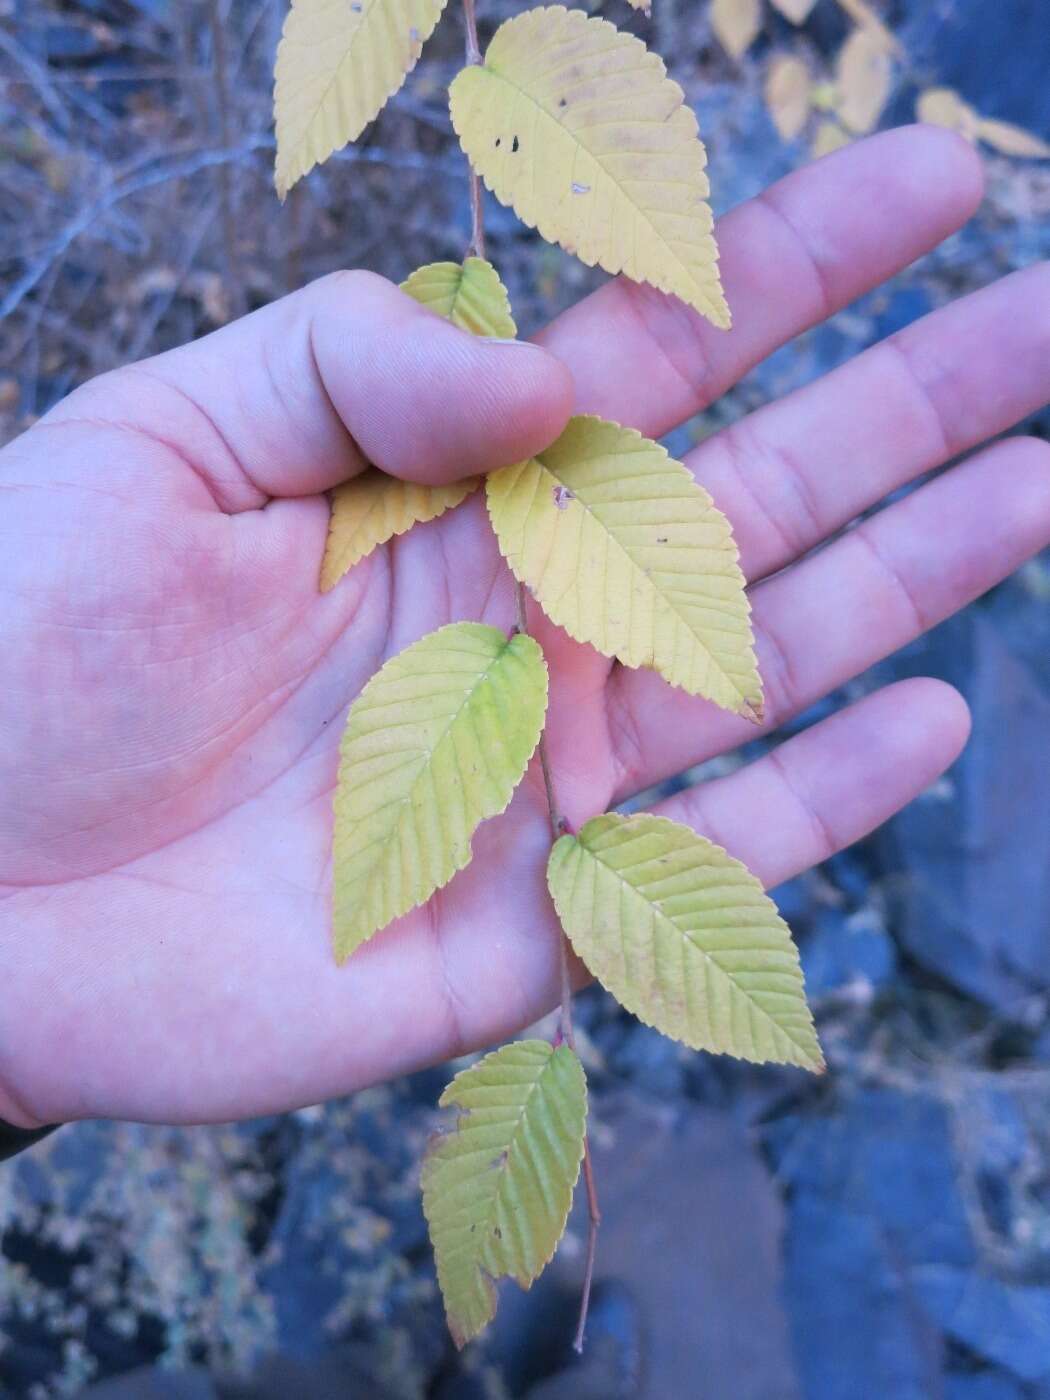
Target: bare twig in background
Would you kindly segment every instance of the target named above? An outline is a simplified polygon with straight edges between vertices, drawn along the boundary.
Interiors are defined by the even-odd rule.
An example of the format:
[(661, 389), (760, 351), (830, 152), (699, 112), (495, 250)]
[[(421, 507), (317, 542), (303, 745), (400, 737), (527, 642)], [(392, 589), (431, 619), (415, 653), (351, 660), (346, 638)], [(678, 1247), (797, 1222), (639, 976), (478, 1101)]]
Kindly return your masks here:
[[(227, 292), (231, 318), (242, 314), (245, 304), (243, 283), (237, 254), (233, 202), (233, 184), (230, 164), (224, 163), (217, 167), (228, 280)], [(226, 49), (226, 19), (220, 11), (220, 0), (209, 0), (209, 17), (212, 43), (214, 82), (218, 117), (220, 145), (228, 150), (232, 142)]]

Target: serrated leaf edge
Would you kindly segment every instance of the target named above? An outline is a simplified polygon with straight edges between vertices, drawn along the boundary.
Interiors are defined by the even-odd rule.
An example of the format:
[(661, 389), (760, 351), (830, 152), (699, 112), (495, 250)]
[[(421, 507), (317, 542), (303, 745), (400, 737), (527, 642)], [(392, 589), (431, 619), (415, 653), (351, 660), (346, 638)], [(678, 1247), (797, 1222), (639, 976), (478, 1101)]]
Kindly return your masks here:
[[(597, 981), (605, 988), (598, 974), (591, 969), (584, 953), (575, 943), (566, 923), (562, 906), (559, 902), (550, 874), (556, 851), (561, 847), (564, 851), (567, 843), (574, 843), (583, 847), (580, 837), (587, 823), (579, 834), (566, 833), (552, 846), (547, 868), (547, 881), (548, 889), (562, 928), (574, 950)], [(743, 862), (732, 856), (722, 846), (681, 823), (654, 813), (645, 813), (647, 820), (672, 828), (679, 829), (686, 828), (694, 838), (704, 842), (716, 852), (742, 868), (755, 878)], [(711, 1051), (710, 1047), (669, 1035), (646, 1016), (644, 1010), (624, 999), (610, 989), (604, 989), (638, 1020), (656, 1030), (667, 1038), (677, 1041), (695, 1050), (701, 1050), (707, 1053), (729, 1053)], [(616, 876), (623, 888), (630, 891), (634, 897), (642, 900), (648, 908), (655, 908), (639, 891), (585, 846), (583, 848), (591, 858), (603, 865), (610, 875)], [(782, 1027), (778, 1025), (763, 1007), (755, 1007), (756, 1011), (775, 1026), (779, 1033), (783, 1034), (808, 1056), (807, 1047), (803, 1046)], [(826, 1061), (818, 1041), (819, 1060), (815, 1063), (809, 1061), (806, 1066), (795, 1066), (809, 1069), (817, 1075), (826, 1072)], [(619, 824), (627, 824), (630, 820), (629, 816), (617, 813), (605, 813), (600, 816), (614, 818)], [(760, 1062), (748, 1061), (750, 1063), (775, 1063), (791, 1064), (795, 1062), (773, 1059), (769, 1059)], [(797, 948), (789, 928), (777, 910), (778, 917), (784, 926), (793, 945)], [(692, 943), (694, 950), (710, 961), (710, 955)], [(801, 989), (804, 997), (804, 976), (800, 966)], [(723, 969), (717, 968), (719, 975), (729, 978)], [(666, 920), (666, 916), (657, 910), (660, 917)], [(748, 995), (738, 987), (744, 996)], [(680, 937), (684, 936), (676, 929)]]
[[(332, 940), (337, 964), (341, 966), (357, 951), (395, 920), (426, 904), (431, 897), (449, 884), (456, 874), (467, 867), (473, 858), (473, 839), (481, 825), (506, 811), (525, 776), (538, 747), (546, 722), (550, 693), (549, 670), (542, 647), (527, 633), (516, 632), (510, 636), (503, 632), (505, 647), (477, 681), (475, 688), (482, 683), (513, 641), (522, 637), (536, 649), (544, 681), (543, 708), (537, 736), (522, 766), (521, 772), (503, 805), (484, 814), (464, 843), (461, 852), (453, 849), (450, 856), (454, 868), (447, 879), (435, 886), (425, 897), (406, 907), (386, 924), (376, 929), (345, 952), (341, 952), (336, 938)], [(485, 623), (466, 623), (459, 621), (443, 625), (418, 640), (429, 639), (449, 630), (469, 626), (486, 627), (495, 632), (502, 630)], [(383, 672), (405, 654), (406, 649), (389, 658), (372, 676), (354, 701), (355, 705)], [(465, 698), (441, 735), (443, 739), (467, 702)], [(362, 888), (367, 890), (375, 874), (374, 869)], [(341, 789), (337, 781), (333, 802)], [(347, 729), (351, 721), (348, 713)]]
[[(744, 576), (740, 563), (739, 549), (728, 518), (720, 509), (705, 488), (696, 479), (686, 466), (671, 455), (664, 447), (635, 429), (595, 414), (573, 414), (573, 421), (581, 419), (615, 427), (629, 436), (647, 444), (662, 453), (670, 465), (674, 466), (705, 499), (706, 508), (719, 514), (726, 526), (729, 546), (725, 552), (733, 555), (734, 568), (743, 592), (746, 606), (746, 617), (750, 639), (743, 653), (749, 661), (761, 685), (752, 621), (752, 610)], [(735, 712), (757, 725), (764, 722), (764, 698), (760, 690), (757, 696), (745, 696), (734, 683), (734, 687), (740, 697), (740, 704)], [(557, 626), (576, 641), (600, 650), (589, 637), (583, 635), (581, 630), (552, 618)], [(517, 580), (532, 591), (530, 582), (505, 553), (500, 544), (500, 552), (509, 569)], [(710, 650), (706, 642), (695, 634), (690, 623), (672, 608), (682, 624), (694, 638), (698, 646), (710, 655)], [(632, 669), (650, 670), (662, 675), (658, 667), (651, 664), (636, 666), (618, 657), (609, 657)], [(560, 484), (558, 476), (543, 462), (541, 453), (532, 459), (547, 475)], [(617, 548), (627, 557), (633, 570), (638, 567), (625, 548), (610, 531), (605, 530)], [(486, 489), (486, 509), (498, 544), (499, 538), (492, 515), (491, 497)], [(546, 612), (542, 600), (536, 597), (537, 605)], [(490, 478), (500, 475), (497, 471), (486, 478), (486, 487)], [(576, 497), (582, 508), (587, 509), (583, 501)], [(716, 662), (718, 669), (722, 670), (721, 664)], [(599, 521), (602, 530), (605, 526)]]
[[(514, 1274), (500, 1275), (495, 1278), (479, 1265), (475, 1265), (483, 1275), (493, 1301), (492, 1317), (496, 1309), (495, 1289), (502, 1278), (511, 1278), (524, 1290), (529, 1290), (553, 1259), (564, 1236), (586, 1149), (586, 1128), (589, 1112), (589, 1093), (586, 1073), (578, 1054), (567, 1045), (552, 1046), (548, 1041), (527, 1040), (508, 1042), (513, 1045), (543, 1045), (549, 1052), (547, 1061), (521, 1108), (519, 1119), (524, 1116), (526, 1105), (539, 1086), (540, 1079), (557, 1054), (563, 1051), (570, 1055), (578, 1067), (582, 1084), (582, 1115), (584, 1127), (574, 1174), (569, 1187), (569, 1201), (560, 1229), (549, 1252), (544, 1257), (532, 1278), (522, 1278)], [(423, 1208), (429, 1231), (431, 1226), (431, 1216), (428, 1210), (425, 1184), (427, 1171), (433, 1154), (440, 1150), (441, 1145), (455, 1137), (472, 1110), (459, 1107), (452, 1095), (458, 1081), (496, 1058), (509, 1047), (505, 1045), (486, 1054), (473, 1064), (460, 1071), (446, 1087), (438, 1101), (438, 1108), (454, 1108), (458, 1116), (451, 1126), (433, 1132), (427, 1142), (421, 1169), (421, 1184), (423, 1188)], [(446, 1320), (456, 1346), (460, 1349), (478, 1332), (466, 1337), (451, 1319), (446, 1308)], [(493, 1197), (494, 1204), (498, 1197), (497, 1192)]]

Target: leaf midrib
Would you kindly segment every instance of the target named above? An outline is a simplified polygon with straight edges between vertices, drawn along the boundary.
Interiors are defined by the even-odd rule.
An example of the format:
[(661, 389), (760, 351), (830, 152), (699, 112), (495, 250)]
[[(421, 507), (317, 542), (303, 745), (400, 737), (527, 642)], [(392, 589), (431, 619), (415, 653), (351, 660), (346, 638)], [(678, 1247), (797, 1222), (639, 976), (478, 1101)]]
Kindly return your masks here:
[(763, 1018), (802, 1052), (808, 1062), (812, 1059), (809, 1045), (799, 1041), (787, 1028), (782, 1025), (763, 1007), (706, 951), (679, 929), (676, 923), (617, 870), (602, 859), (599, 854), (575, 837), (580, 851), (585, 853), (612, 876), (648, 909), (652, 911), (661, 922), (671, 928), (675, 935), (701, 956), (720, 978), (724, 978), (734, 990), (748, 1002)]
[[(485, 1212), (479, 1223), (483, 1226), (481, 1232), (475, 1231), (472, 1237), (468, 1237), (468, 1242), (474, 1246), (471, 1257), (475, 1267), (479, 1267), (477, 1261), (488, 1240), (484, 1232), (495, 1215), (501, 1187), (509, 1176), (513, 1151), (530, 1103), (545, 1077), (554, 1066), (556, 1050), (547, 1056), (513, 1119), (510, 1135), (502, 1149), (506, 1154), (506, 1159), (492, 1174), (494, 1185), (487, 1203)], [(459, 1108), (469, 1122), (472, 1109), (460, 1107), (453, 1099), (451, 1105)]]
[[(672, 597), (658, 588), (650, 576), (636, 561), (628, 548), (617, 536), (596, 511), (573, 486), (549, 466), (541, 453), (532, 460), (555, 481), (573, 492), (573, 497), (600, 527), (626, 559), (634, 572), (642, 577), (658, 598), (666, 604), (693, 638), (715, 668), (745, 704), (750, 704), (751, 700), (725, 668), (703, 637), (699, 636), (690, 620), (684, 615)], [(590, 415), (578, 415), (591, 421), (598, 422), (605, 421)], [(717, 629), (728, 633), (728, 629)]]
[[(654, 237), (663, 247), (676, 266), (683, 272), (690, 283), (703, 290), (688, 267), (680, 258), (661, 231), (653, 222), (646, 211), (631, 198), (622, 182), (608, 169), (603, 160), (587, 147), (570, 129), (565, 126), (536, 98), (501, 70), (490, 66), (487, 60), (478, 69), (504, 82), (536, 108), (548, 122), (568, 137), (575, 147), (574, 160), (574, 170), (576, 156), (582, 151), (597, 164), (604, 174), (650, 230)], [(666, 124), (654, 122), (649, 124), (658, 126)]]
[[(420, 750), (425, 756), (425, 760), (403, 796), (399, 799), (392, 799), (390, 806), (397, 806), (398, 814), (383, 836), (379, 837), (362, 851), (362, 855), (368, 850), (378, 847), (381, 853), (387, 846), (393, 833), (397, 831), (402, 809), (411, 799), (421, 779), (431, 765), (434, 753), (445, 740), (479, 688), (489, 677), (494, 669), (505, 657), (513, 642), (514, 638), (504, 638), (501, 648), (471, 686), (439, 735), (430, 748)], [(368, 876), (361, 886), (361, 904), (372, 889), (382, 860), (382, 855), (373, 860)], [(360, 817), (355, 826), (365, 819)]]

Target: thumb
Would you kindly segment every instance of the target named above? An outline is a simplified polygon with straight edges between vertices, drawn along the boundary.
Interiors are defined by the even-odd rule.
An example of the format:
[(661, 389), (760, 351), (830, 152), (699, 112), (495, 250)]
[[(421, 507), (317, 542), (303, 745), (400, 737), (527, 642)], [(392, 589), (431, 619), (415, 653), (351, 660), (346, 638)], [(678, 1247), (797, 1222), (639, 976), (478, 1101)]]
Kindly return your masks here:
[(572, 409), (573, 385), (569, 370), (549, 352), (525, 342), (489, 341), (457, 329), (375, 274), (353, 271), (331, 275), (196, 342), (86, 385), (78, 395), (92, 394), (94, 414), (107, 417), (114, 410), (177, 442), (198, 471), (210, 477), (219, 503), (231, 511), (259, 505), (262, 498), (306, 495), (330, 488), (371, 464), (403, 479), (434, 484), (489, 471), (535, 454), (558, 436)]

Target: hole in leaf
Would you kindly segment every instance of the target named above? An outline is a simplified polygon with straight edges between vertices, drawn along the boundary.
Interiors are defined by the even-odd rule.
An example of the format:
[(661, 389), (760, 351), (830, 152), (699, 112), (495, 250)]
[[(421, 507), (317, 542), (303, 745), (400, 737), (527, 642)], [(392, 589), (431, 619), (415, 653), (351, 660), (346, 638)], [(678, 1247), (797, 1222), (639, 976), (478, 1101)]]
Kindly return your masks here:
[(571, 187), (573, 193), (578, 195), (588, 193), (591, 186), (573, 181)]
[(519, 141), (517, 136), (514, 136), (512, 142), (512, 153), (516, 153), (519, 148)]
[(500, 147), (501, 143), (501, 137), (496, 137), (494, 144), (496, 148)]
[(556, 508), (560, 511), (564, 510), (568, 507), (568, 503), (576, 497), (570, 489), (563, 485), (559, 484), (553, 488), (553, 498)]

